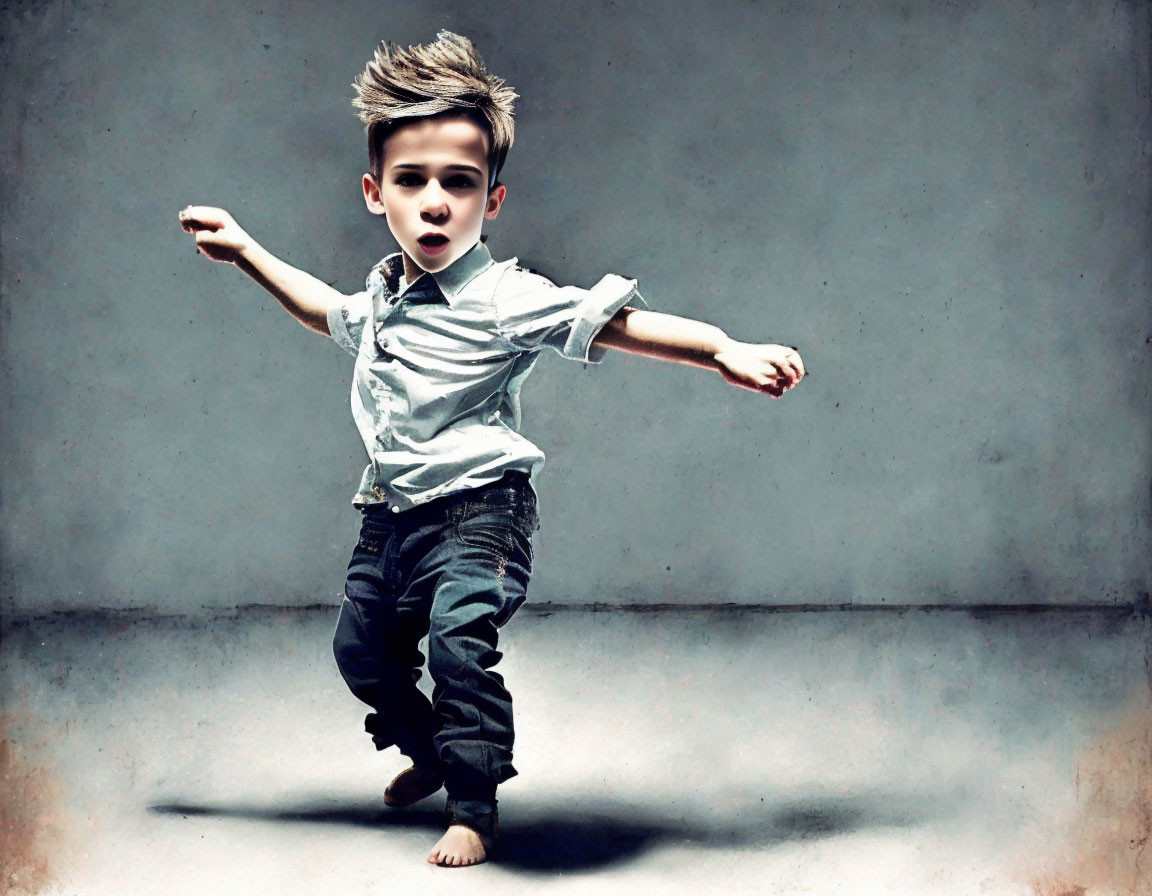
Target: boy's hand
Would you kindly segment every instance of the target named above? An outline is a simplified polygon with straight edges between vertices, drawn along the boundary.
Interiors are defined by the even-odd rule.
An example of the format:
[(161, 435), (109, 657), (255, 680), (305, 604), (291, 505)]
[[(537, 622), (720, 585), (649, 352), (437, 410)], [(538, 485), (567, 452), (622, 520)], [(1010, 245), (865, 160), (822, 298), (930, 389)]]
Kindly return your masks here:
[(778, 398), (801, 381), (805, 374), (804, 364), (797, 350), (788, 346), (772, 344), (752, 344), (733, 341), (715, 354), (715, 358), (720, 373), (728, 382), (744, 388), (769, 394), (774, 398)]
[(214, 261), (237, 263), (247, 249), (252, 248), (253, 240), (236, 222), (228, 212), (220, 208), (197, 206), (188, 206), (180, 212), (179, 217), (182, 228), (187, 232), (195, 234), (198, 251)]
[(327, 320), (328, 307), (347, 298), (329, 285), (273, 256), (240, 227), (228, 212), (219, 208), (189, 205), (179, 213), (180, 224), (185, 231), (195, 234), (197, 250), (212, 260), (232, 263), (272, 294), (302, 325), (325, 336), (330, 335)]

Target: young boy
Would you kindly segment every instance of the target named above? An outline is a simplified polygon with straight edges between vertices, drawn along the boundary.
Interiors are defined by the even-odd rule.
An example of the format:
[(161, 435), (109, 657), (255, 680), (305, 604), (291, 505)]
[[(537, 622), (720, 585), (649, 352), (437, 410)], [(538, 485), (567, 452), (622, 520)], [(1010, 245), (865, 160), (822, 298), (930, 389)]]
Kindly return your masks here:
[[(545, 346), (573, 360), (598, 363), (607, 347), (715, 370), (731, 383), (778, 398), (804, 378), (804, 365), (794, 347), (739, 343), (711, 325), (645, 310), (633, 281), (609, 274), (589, 289), (557, 286), (511, 261), (495, 262), (480, 239), (483, 221), (497, 217), (507, 193), (497, 176), (513, 140), (513, 91), (487, 71), (470, 40), (444, 31), (433, 44), (401, 50), (383, 43), (356, 82), (355, 105), (367, 127), (371, 171), (361, 178), (367, 208), (384, 219), (401, 250), (372, 268), (364, 291), (349, 297), (269, 254), (222, 209), (189, 206), (179, 214), (184, 230), (195, 233), (198, 249), (212, 260), (233, 262), (274, 295), (301, 324), (331, 338), (355, 357), (352, 410), (370, 459), (353, 502), (364, 514), (360, 537), (351, 559), (333, 646), (338, 665), (352, 693), (374, 709), (365, 722), (378, 750), (395, 744), (413, 763), (384, 792), (389, 806), (408, 806), (446, 787), (448, 830), (427, 856), (431, 863), (454, 866), (484, 862), (497, 834), (496, 787), (514, 774), (511, 699), (498, 672), (497, 632), (524, 602), (532, 561), (532, 533), (537, 527), (534, 479), (544, 454), (520, 434), (519, 390)], [(434, 684), (431, 702), (416, 688), (424, 658), (417, 644), (428, 635), (428, 668)]]

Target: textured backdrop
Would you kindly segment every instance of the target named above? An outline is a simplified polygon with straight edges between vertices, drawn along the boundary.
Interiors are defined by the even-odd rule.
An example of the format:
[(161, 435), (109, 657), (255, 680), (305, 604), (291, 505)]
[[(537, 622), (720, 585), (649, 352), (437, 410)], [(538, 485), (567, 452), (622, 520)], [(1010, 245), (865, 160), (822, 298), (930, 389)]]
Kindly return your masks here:
[(510, 195), (488, 245), (560, 280), (588, 286), (607, 270), (635, 276), (653, 308), (704, 318), (743, 338), (799, 345), (813, 376), (781, 402), (735, 390), (704, 372), (614, 354), (598, 369), (547, 357), (525, 391), (525, 432), (547, 452), (534, 599), (561, 602), (978, 603), (1131, 602), (1150, 589), (1152, 526), (1149, 5), (1138, 2), (754, 2), (608, 3), (548, 7), (526, 2), (245, 2), (6, 3), (2, 16), (0, 243), (4, 414), (0, 514), (3, 607), (10, 613), (81, 607), (152, 607), (168, 613), (252, 603), (311, 604), (335, 599), (358, 521), (348, 499), (365, 459), (348, 410), (349, 357), (299, 326), (236, 270), (198, 258), (175, 216), (186, 203), (222, 204), (273, 251), (351, 293), (392, 241), (358, 196), (366, 154), (348, 86), (380, 38), (421, 43), (445, 27), (472, 36), (496, 73), (520, 91), (517, 141), (504, 174)]

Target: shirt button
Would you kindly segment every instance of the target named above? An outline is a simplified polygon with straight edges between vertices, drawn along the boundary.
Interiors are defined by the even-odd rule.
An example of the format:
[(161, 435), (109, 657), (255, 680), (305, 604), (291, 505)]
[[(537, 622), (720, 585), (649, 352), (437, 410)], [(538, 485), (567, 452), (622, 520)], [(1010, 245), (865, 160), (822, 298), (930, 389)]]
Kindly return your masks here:
[(396, 513), (400, 512), (400, 508), (396, 505), (392, 505), (391, 508), (391, 512)]

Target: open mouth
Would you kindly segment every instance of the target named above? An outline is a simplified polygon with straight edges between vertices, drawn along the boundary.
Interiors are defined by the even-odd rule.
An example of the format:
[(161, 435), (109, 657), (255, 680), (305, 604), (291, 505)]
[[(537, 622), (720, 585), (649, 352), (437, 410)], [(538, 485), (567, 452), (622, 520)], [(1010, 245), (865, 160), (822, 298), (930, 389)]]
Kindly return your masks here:
[(418, 242), (422, 249), (428, 254), (433, 255), (437, 254), (445, 248), (449, 242), (449, 238), (442, 234), (429, 233), (419, 237)]

